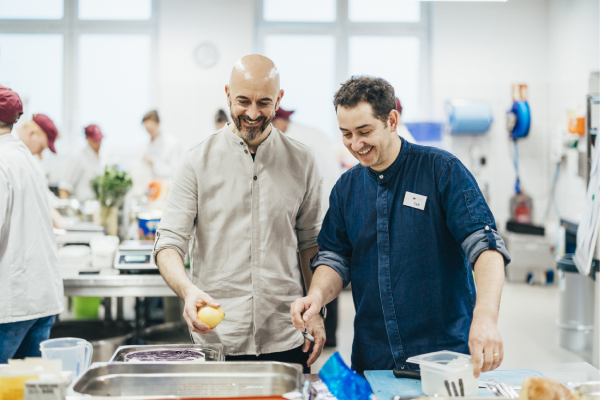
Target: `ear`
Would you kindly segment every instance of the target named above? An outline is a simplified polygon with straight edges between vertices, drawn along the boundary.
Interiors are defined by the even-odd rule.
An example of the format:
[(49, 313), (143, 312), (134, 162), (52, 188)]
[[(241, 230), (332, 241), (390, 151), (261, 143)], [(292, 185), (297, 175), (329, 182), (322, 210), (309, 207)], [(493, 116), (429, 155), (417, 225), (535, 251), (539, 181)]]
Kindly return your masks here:
[(284, 90), (282, 88), (279, 93), (275, 107), (275, 111), (277, 111), (279, 108), (282, 97), (283, 99), (284, 94)]
[(225, 86), (225, 92), (227, 97), (227, 101), (228, 107), (231, 107), (230, 89), (227, 83)]
[(388, 119), (388, 123), (390, 126), (390, 131), (395, 133), (400, 122), (400, 116), (397, 110), (393, 109), (389, 112)]

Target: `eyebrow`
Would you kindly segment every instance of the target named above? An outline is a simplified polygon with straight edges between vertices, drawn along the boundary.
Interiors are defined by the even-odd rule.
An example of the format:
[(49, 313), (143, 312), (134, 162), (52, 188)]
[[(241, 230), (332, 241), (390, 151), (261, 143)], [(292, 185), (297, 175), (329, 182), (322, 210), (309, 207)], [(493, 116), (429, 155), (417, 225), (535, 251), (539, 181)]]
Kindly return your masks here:
[[(239, 96), (236, 97), (237, 100), (251, 100), (248, 97), (239, 95)], [(259, 99), (258, 101), (267, 101), (271, 102), (274, 101), (270, 98), (266, 97), (266, 98)]]
[[(368, 127), (372, 127), (372, 125), (370, 124), (365, 124), (355, 128), (357, 130), (358, 130)], [(351, 131), (348, 129), (340, 127), (339, 129), (343, 131)]]

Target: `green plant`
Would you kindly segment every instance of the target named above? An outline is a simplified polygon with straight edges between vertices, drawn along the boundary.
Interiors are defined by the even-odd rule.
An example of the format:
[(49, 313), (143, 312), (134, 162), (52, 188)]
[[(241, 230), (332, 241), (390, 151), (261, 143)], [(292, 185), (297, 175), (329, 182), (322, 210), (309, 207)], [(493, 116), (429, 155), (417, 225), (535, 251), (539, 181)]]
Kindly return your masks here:
[(107, 166), (103, 175), (100, 175), (90, 181), (91, 187), (95, 194), (96, 199), (100, 202), (101, 205), (106, 207), (119, 206), (123, 201), (128, 191), (132, 185), (132, 180), (128, 176), (126, 172), (118, 170), (115, 166)]

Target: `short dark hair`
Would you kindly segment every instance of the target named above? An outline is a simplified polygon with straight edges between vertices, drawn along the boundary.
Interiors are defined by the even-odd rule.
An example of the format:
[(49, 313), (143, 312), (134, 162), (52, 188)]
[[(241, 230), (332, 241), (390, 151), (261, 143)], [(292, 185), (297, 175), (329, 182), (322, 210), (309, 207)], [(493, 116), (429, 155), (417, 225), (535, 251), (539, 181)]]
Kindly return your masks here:
[(353, 108), (360, 102), (366, 102), (371, 105), (376, 118), (387, 124), (388, 117), (391, 110), (396, 109), (395, 95), (393, 86), (388, 82), (381, 78), (366, 76), (353, 76), (345, 82), (344, 82), (334, 96), (334, 106), (337, 113), (338, 106)]
[(15, 124), (11, 123), (8, 123), (0, 120), (0, 129), (7, 128), (9, 128), (12, 132), (13, 125)]
[(227, 115), (223, 109), (219, 109), (217, 112), (217, 114), (215, 116), (215, 121), (216, 123), (223, 122), (227, 123), (228, 122), (228, 118)]
[(142, 124), (143, 123), (148, 120), (152, 120), (158, 123), (160, 123), (160, 118), (159, 120), (158, 112), (155, 110), (150, 110), (152, 111), (148, 111), (144, 116), (142, 120)]

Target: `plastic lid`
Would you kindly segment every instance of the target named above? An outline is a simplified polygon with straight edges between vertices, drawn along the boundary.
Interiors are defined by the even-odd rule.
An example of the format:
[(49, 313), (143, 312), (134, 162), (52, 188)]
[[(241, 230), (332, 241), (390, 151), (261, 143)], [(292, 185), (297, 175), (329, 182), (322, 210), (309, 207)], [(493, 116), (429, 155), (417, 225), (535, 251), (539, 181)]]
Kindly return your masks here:
[(445, 351), (440, 351), (411, 357), (406, 360), (409, 363), (419, 364), (421, 368), (425, 367), (438, 370), (452, 373), (462, 371), (466, 369), (472, 368), (471, 356), (466, 354), (444, 350)]

